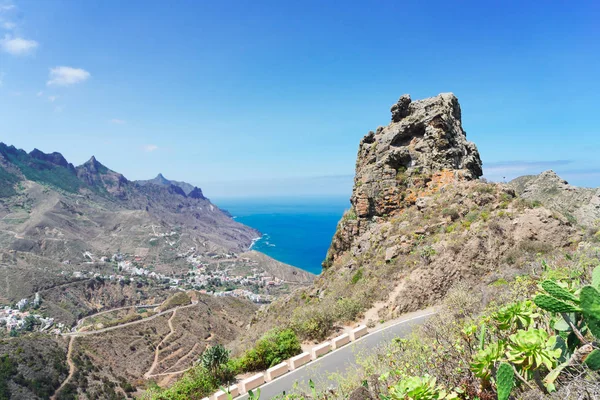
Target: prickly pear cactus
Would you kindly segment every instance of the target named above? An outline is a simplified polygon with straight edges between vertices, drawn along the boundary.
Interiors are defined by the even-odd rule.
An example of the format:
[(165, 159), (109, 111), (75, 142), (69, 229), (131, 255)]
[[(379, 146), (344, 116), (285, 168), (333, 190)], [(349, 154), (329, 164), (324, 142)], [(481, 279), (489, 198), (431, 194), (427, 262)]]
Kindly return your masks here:
[(555, 313), (561, 313), (580, 312), (581, 310), (577, 307), (573, 305), (564, 302), (553, 297), (548, 295), (541, 294), (534, 297), (534, 303), (539, 307), (547, 311)]
[(498, 396), (498, 400), (508, 400), (511, 392), (514, 386), (514, 371), (511, 365), (507, 363), (501, 363), (497, 370), (496, 377), (496, 383)]
[(560, 300), (571, 301), (576, 303), (580, 302), (578, 298), (567, 290), (558, 285), (555, 281), (545, 280), (541, 285), (544, 290), (551, 296), (555, 298)]
[(580, 299), (582, 311), (588, 327), (591, 333), (598, 339), (600, 339), (600, 293), (593, 286), (586, 286), (581, 289)]
[(593, 286), (598, 290), (600, 290), (600, 265), (596, 267), (595, 267), (592, 273), (592, 286)]
[(597, 371), (600, 370), (600, 350), (596, 349), (589, 354), (588, 355), (585, 359), (584, 363), (593, 371)]
[(600, 370), (600, 350), (596, 349), (595, 349), (587, 356), (584, 362), (589, 368), (595, 371), (596, 371)]

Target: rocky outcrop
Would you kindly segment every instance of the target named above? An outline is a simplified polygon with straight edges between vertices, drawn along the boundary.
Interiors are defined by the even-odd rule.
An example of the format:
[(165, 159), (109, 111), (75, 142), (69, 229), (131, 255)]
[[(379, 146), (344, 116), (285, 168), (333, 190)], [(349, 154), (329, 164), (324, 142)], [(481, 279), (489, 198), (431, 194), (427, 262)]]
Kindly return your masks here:
[(374, 132), (369, 132), (361, 141), (357, 158), (355, 184), (351, 201), (358, 217), (367, 218), (389, 214), (400, 208), (407, 198), (406, 189), (410, 187), (409, 177), (420, 177), (426, 180), (429, 175), (443, 171), (451, 171), (457, 179), (474, 179), (482, 176), (482, 163), (476, 146), (466, 140), (466, 134), (462, 127), (460, 106), (456, 97), (451, 92), (413, 103), (408, 95), (401, 96), (398, 102), (391, 107), (392, 121), (387, 127), (380, 127)]
[(444, 93), (435, 97), (413, 102), (409, 95), (404, 95), (391, 107), (392, 121), (389, 125), (370, 132), (361, 140), (357, 157), (355, 183), (351, 199), (352, 209), (346, 216), (333, 241), (329, 258), (335, 258), (336, 254), (349, 248), (349, 240), (364, 231), (363, 227), (374, 218), (390, 215), (416, 203), (417, 199), (425, 197), (431, 191), (454, 181), (478, 179), (482, 174), (482, 164), (477, 147), (466, 139), (466, 134), (462, 127), (460, 105), (457, 98), (451, 93)]
[(559, 211), (573, 222), (579, 224), (590, 227), (594, 226), (600, 222), (600, 188), (592, 189), (572, 186), (566, 181), (561, 178), (553, 171), (549, 170), (538, 175), (518, 177), (509, 183), (522, 198), (532, 201), (540, 202), (549, 208)]

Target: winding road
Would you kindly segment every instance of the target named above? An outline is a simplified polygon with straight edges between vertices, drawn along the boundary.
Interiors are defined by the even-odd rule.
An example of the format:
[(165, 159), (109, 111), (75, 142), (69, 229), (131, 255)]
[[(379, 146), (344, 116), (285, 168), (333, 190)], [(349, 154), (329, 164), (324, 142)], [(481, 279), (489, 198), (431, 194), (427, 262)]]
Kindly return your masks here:
[[(321, 390), (336, 387), (336, 382), (328, 378), (334, 373), (342, 373), (359, 368), (356, 359), (363, 354), (370, 353), (377, 347), (390, 341), (396, 337), (405, 337), (410, 334), (413, 328), (424, 323), (429, 317), (436, 313), (429, 310), (416, 314), (412, 317), (401, 321), (377, 331), (370, 333), (354, 342), (324, 356), (261, 386), (261, 399), (270, 399), (285, 392), (289, 393), (296, 383), (301, 390), (309, 391), (308, 382), (312, 379), (317, 390)], [(248, 394), (235, 398), (241, 400), (248, 399)]]

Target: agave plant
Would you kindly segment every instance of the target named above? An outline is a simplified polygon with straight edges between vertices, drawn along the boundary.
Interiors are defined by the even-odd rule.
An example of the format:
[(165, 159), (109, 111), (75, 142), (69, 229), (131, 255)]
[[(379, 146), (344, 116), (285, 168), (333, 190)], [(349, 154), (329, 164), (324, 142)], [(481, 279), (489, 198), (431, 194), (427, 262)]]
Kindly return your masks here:
[(526, 331), (522, 330), (510, 336), (510, 341), (507, 346), (506, 356), (508, 360), (518, 367), (522, 371), (523, 375), (529, 376), (532, 371), (540, 369), (543, 365), (549, 371), (556, 367), (558, 360), (562, 353), (560, 348), (556, 348), (557, 337), (548, 335), (546, 331), (538, 329), (530, 329)]
[(504, 357), (505, 343), (502, 341), (490, 343), (486, 348), (480, 350), (473, 356), (473, 360), (471, 364), (471, 371), (478, 377), (488, 382), (492, 375), (495, 364)]
[(506, 330), (513, 328), (528, 329), (539, 316), (539, 314), (535, 312), (534, 304), (529, 300), (510, 304), (503, 307), (495, 313), (494, 313), (492, 317), (497, 323), (499, 329)]

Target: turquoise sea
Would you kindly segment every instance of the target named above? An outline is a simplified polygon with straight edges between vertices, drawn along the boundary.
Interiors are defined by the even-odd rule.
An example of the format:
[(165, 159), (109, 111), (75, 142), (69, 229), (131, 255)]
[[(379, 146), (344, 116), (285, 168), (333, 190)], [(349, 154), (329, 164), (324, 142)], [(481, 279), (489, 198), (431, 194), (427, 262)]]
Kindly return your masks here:
[(316, 274), (321, 272), (321, 263), (324, 259), (337, 225), (344, 211), (350, 207), (348, 197), (339, 198), (276, 198), (228, 199), (214, 200), (215, 204), (231, 213), (237, 221), (259, 230), (264, 235), (253, 244), (253, 249), (264, 253), (280, 261)]

